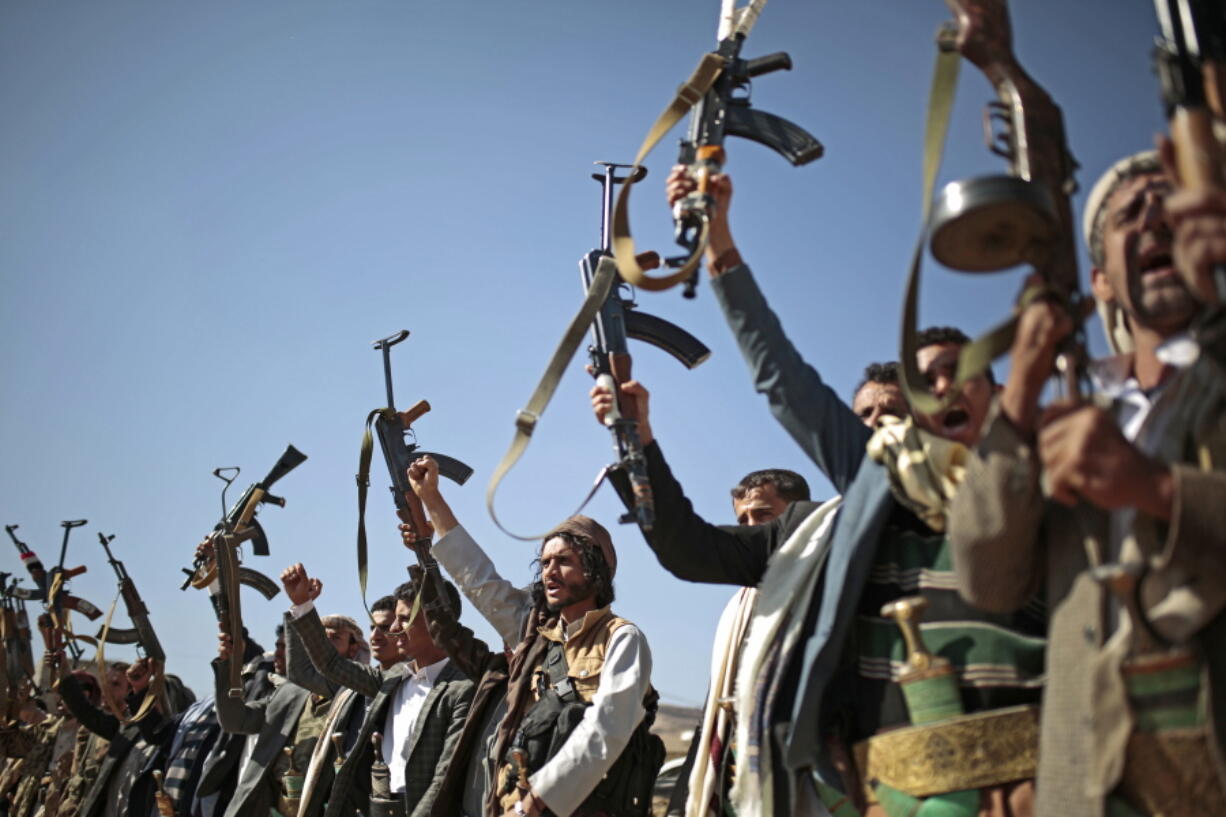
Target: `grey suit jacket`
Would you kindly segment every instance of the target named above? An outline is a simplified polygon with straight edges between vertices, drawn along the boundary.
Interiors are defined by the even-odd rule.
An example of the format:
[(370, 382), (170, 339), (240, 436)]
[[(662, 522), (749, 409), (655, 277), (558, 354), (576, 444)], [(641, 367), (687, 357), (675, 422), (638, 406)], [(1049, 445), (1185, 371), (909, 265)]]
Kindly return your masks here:
[(220, 725), (225, 732), (258, 736), (249, 763), (241, 772), (237, 787), (225, 812), (225, 817), (236, 817), (250, 815), (266, 815), (275, 804), (270, 801), (267, 777), (294, 733), (310, 694), (307, 690), (289, 682), (283, 683), (268, 697), (249, 703), (228, 697), (228, 662), (217, 658), (213, 663), (215, 675), (217, 712)]
[[(373, 762), (372, 735), (383, 731), (390, 703), (405, 677), (406, 667), (400, 664), (385, 672), (379, 668), (362, 665), (339, 656), (329, 642), (317, 612), (312, 610), (291, 623), (317, 669), (326, 677), (371, 698), (357, 741), (336, 776), (325, 817), (347, 817), (359, 810), (365, 811), (369, 800), (370, 768)], [(413, 817), (425, 817), (431, 808), (449, 764), (465, 720), (474, 690), (473, 683), (449, 662), (440, 674), (424, 702), (411, 736), (406, 771), (405, 809)]]
[[(193, 814), (198, 812), (204, 817), (211, 817), (224, 811), (237, 784), (237, 769), (248, 735), (228, 733), (222, 730), (208, 756), (203, 759), (200, 781), (196, 789), (193, 805)], [(254, 701), (270, 695), (274, 688), (269, 678), (272, 668), (272, 660), (264, 656), (260, 656), (247, 663), (243, 670), (245, 700)]]

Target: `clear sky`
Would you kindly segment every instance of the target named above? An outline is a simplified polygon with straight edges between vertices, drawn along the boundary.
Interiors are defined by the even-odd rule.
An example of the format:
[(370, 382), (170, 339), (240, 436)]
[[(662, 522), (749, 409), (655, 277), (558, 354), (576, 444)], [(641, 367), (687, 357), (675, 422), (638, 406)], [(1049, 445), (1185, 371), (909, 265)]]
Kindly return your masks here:
[[(358, 615), (355, 479), (362, 418), (385, 402), (380, 361), (368, 342), (406, 327), (414, 334), (393, 353), (400, 407), (427, 397), (435, 409), (416, 425), (422, 445), (466, 460), (477, 472), (468, 485), (448, 492), (459, 516), (510, 579), (527, 582), (533, 547), (501, 536), (484, 510), (484, 486), (512, 436), (514, 412), (524, 404), (581, 296), (576, 261), (598, 241), (599, 203), (592, 161), (629, 161), (647, 127), (715, 37), (717, 0), (535, 2), (110, 2), (4, 4), (0, 24), (0, 513), (49, 564), (57, 556), (62, 518), (90, 519), (75, 535), (67, 562), (90, 566), (72, 589), (105, 608), (116, 587), (95, 535), (106, 531), (144, 594), (174, 670), (200, 692), (209, 687), (216, 626), (203, 592), (179, 592), (180, 569), (221, 512), (213, 467), (242, 465), (242, 485), (260, 477), (290, 441), (311, 458), (277, 487), (289, 504), (260, 513), (273, 553), (246, 563), (271, 575), (298, 559), (325, 580), (321, 609)], [(940, 0), (778, 1), (768, 4), (744, 51), (748, 57), (787, 49), (796, 68), (756, 81), (754, 104), (806, 126), (826, 144), (826, 158), (799, 170), (754, 143), (729, 142), (733, 233), (792, 339), (835, 389), (847, 396), (866, 362), (896, 358), (903, 277), (918, 226), (921, 134), (937, 26), (949, 15)], [(656, 435), (697, 509), (712, 522), (732, 522), (728, 490), (748, 470), (782, 465), (805, 473), (820, 498), (831, 489), (765, 410), (705, 283), (695, 301), (642, 292), (641, 307), (685, 327), (712, 347), (712, 359), (691, 373), (648, 346), (636, 350), (636, 372), (652, 391)], [(1063, 108), (1083, 192), (1114, 159), (1149, 145), (1162, 124), (1148, 53), (1156, 28), (1148, 2), (1019, 0), (1013, 9), (1017, 53)], [(612, 528), (619, 550), (616, 610), (640, 624), (654, 649), (654, 680), (667, 701), (692, 704), (702, 699), (714, 622), (732, 589), (681, 583), (660, 568), (635, 529), (614, 525), (620, 508), (607, 486), (587, 510)], [(589, 380), (577, 359), (498, 502), (501, 518), (519, 532), (542, 531), (569, 514), (610, 454), (610, 440), (587, 410)], [(981, 330), (1006, 315), (1021, 273), (968, 277), (929, 266), (920, 321)], [(964, 67), (943, 179), (1004, 170), (982, 146), (980, 109), (993, 93), (970, 65)], [(368, 522), (372, 546), (372, 596), (388, 592), (406, 576), (383, 466), (377, 454)], [(676, 155), (671, 135), (653, 157), (631, 215), (639, 246), (673, 250), (661, 183)], [(268, 644), (285, 596), (269, 604), (248, 593), (243, 606), (253, 634)], [(0, 569), (21, 571), (11, 547)], [(1098, 324), (1089, 327), (1096, 353), (1103, 350)]]

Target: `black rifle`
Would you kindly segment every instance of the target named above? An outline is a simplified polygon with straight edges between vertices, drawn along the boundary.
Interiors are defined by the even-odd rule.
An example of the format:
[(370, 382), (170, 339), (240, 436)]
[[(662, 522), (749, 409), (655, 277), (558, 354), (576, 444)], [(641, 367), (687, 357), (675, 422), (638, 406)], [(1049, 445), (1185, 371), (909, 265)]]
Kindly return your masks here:
[(0, 613), (2, 624), (4, 647), (5, 703), (3, 707), (6, 719), (10, 721), (17, 719), (18, 714), (13, 707), (19, 699), (21, 686), (26, 680), (33, 686), (35, 673), (29, 621), (25, 605), (29, 592), (18, 587), (20, 579), (16, 578), (9, 582), (9, 573), (0, 573)]
[(115, 558), (109, 548), (109, 543), (116, 537), (99, 534), (99, 540), (106, 553), (108, 561), (114, 570), (119, 582), (119, 590), (130, 619), (134, 625), (131, 629), (109, 628), (106, 634), (106, 642), (116, 644), (135, 644), (143, 655), (155, 661), (164, 663), (166, 656), (149, 619), (149, 612), (134, 583), (128, 574), (122, 561)]
[[(239, 699), (243, 695), (241, 673), (244, 648), (239, 588), (253, 575), (258, 577), (256, 586), (269, 600), (280, 591), (274, 582), (261, 574), (239, 566), (238, 547), (247, 540), (255, 540), (254, 550), (257, 554), (268, 555), (267, 539), (255, 518), (259, 504), (269, 503), (283, 507), (286, 500), (270, 493), (271, 487), (308, 457), (289, 444), (285, 451), (264, 478), (248, 487), (240, 499), (224, 515), (211, 536), (212, 556), (199, 555), (184, 587), (208, 588), (216, 578), (221, 592), (209, 594), (221, 628), (230, 637), (232, 651), (230, 664), (228, 696)], [(237, 476), (239, 469), (215, 469), (214, 474), (226, 482), (227, 489)], [(236, 476), (227, 478), (219, 472), (233, 470)], [(223, 489), (223, 508), (225, 504), (225, 489)]]
[(410, 527), (412, 542), (408, 545), (415, 554), (419, 564), (436, 586), (438, 599), (429, 606), (451, 613), (444, 582), (437, 564), (430, 552), (431, 530), (420, 501), (408, 483), (407, 470), (416, 458), (428, 456), (436, 461), (441, 475), (463, 486), (473, 472), (468, 465), (452, 457), (420, 450), (411, 425), (432, 408), (426, 400), (420, 400), (406, 412), (398, 412), (395, 407), (390, 359), (390, 348), (409, 337), (409, 330), (402, 331), (372, 343), (374, 349), (382, 352), (387, 401), (387, 407), (373, 411), (368, 417), (357, 478), (359, 493), (359, 526), (358, 541), (360, 578), (364, 595), (366, 576), (366, 541), (364, 523), (365, 496), (369, 483), (370, 456), (373, 446), (370, 440), (370, 425), (372, 421), (392, 481), (391, 490), (399, 518)]
[[(619, 385), (631, 379), (632, 360), (628, 345), (629, 338), (647, 342), (668, 353), (690, 370), (709, 358), (710, 351), (703, 343), (681, 328), (667, 321), (636, 310), (631, 288), (621, 281), (609, 293), (592, 323), (592, 344), (588, 349), (594, 375), (598, 383), (614, 394), (614, 409), (605, 418), (605, 423), (612, 431), (618, 467), (626, 472), (634, 497), (634, 512), (622, 518), (622, 522), (637, 522), (644, 531), (651, 531), (654, 521), (653, 501), (638, 429), (639, 419), (632, 400), (623, 401)], [(610, 223), (614, 188), (617, 184), (634, 184), (646, 177), (647, 169), (640, 167), (629, 177), (616, 175), (616, 169), (631, 169), (630, 165), (596, 162), (604, 167), (604, 173), (593, 173), (591, 177), (602, 184), (601, 248), (588, 252), (579, 263), (585, 290), (590, 290), (600, 259), (611, 255)]]
[(36, 585), (36, 589), (32, 591), (24, 591), (29, 594), (25, 597), (34, 600), (43, 600), (46, 596), (48, 585), (47, 573), (38, 556), (22, 541), (16, 536), (15, 531), (20, 525), (13, 524), (5, 526), (5, 530), (13, 541), (19, 552), (21, 560)]
[[(1214, 133), (1214, 117), (1226, 118), (1226, 25), (1226, 7), (1221, 0), (1154, 0), (1161, 32), (1154, 51), (1155, 68), (1160, 80), (1162, 98), (1174, 146), (1180, 187), (1195, 189), (1226, 189), (1226, 158)], [(1226, 264), (1215, 267), (1212, 283), (1220, 302), (1226, 305)]]
[[(821, 158), (825, 148), (814, 136), (799, 126), (776, 115), (751, 107), (750, 90), (752, 79), (775, 71), (792, 69), (792, 61), (785, 51), (747, 60), (739, 56), (746, 36), (746, 28), (734, 24), (728, 32), (721, 31), (721, 39), (714, 54), (723, 60), (723, 67), (717, 79), (692, 111), (687, 138), (682, 142), (678, 162), (691, 167), (697, 178), (699, 189), (674, 204), (675, 242), (687, 249), (688, 255), (666, 260), (668, 267), (680, 267), (703, 248), (705, 228), (715, 201), (707, 192), (710, 176), (721, 172), (726, 156), (723, 146), (726, 136), (738, 136), (764, 145), (782, 156), (797, 167)], [(686, 298), (693, 298), (698, 274), (696, 270), (686, 282), (683, 293)]]

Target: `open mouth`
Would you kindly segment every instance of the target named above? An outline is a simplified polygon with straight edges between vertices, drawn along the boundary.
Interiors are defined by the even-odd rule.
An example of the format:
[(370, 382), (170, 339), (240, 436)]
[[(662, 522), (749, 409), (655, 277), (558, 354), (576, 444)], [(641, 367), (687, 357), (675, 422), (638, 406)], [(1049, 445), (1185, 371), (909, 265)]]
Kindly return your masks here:
[(1173, 272), (1173, 263), (1171, 254), (1169, 250), (1156, 248), (1143, 254), (1139, 260), (1139, 266), (1142, 277), (1154, 273)]
[(941, 424), (944, 431), (948, 434), (956, 434), (966, 430), (969, 426), (970, 420), (970, 415), (964, 408), (958, 407), (954, 407), (947, 411), (942, 417)]

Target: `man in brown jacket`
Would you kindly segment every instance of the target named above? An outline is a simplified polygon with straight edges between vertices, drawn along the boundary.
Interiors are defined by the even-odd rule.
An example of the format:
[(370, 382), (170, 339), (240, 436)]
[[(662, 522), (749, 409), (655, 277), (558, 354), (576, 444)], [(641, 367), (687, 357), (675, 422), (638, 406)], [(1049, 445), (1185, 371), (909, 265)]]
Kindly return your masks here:
[(1119, 161), (1094, 188), (1087, 204), (1085, 231), (1093, 263), (1092, 287), (1117, 355), (1091, 366), (1100, 401), (1039, 406), (1040, 395), (1052, 369), (1058, 343), (1072, 328), (1066, 312), (1047, 302), (1034, 303), (1023, 315), (1013, 348), (1011, 372), (952, 505), (949, 530), (959, 588), (966, 600), (987, 610), (1013, 610), (1042, 587), (1051, 612), (1039, 759), (1037, 813), (1046, 817), (1116, 813), (1203, 815), (1226, 813), (1220, 764), (1226, 721), (1226, 587), (1220, 579), (1226, 547), (1226, 474), (1183, 463), (1165, 449), (1165, 428), (1183, 396), (1178, 346), (1198, 307), (1172, 265), (1170, 226), (1162, 206), (1171, 187), (1152, 151)]

